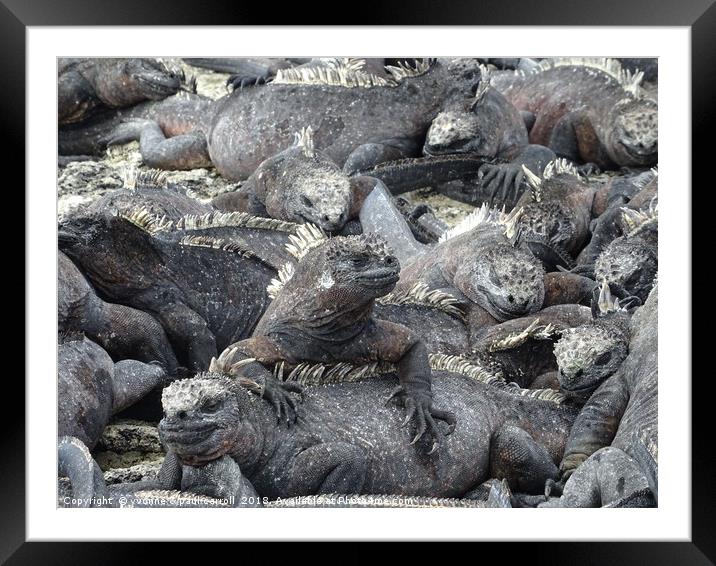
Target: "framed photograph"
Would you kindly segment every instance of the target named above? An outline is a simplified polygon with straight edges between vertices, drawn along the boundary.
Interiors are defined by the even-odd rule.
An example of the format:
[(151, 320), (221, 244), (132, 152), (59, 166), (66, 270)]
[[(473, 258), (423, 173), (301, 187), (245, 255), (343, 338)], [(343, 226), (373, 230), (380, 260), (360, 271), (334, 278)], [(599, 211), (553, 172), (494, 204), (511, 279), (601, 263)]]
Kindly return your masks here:
[[(94, 564), (100, 552), (121, 562), (132, 558), (140, 541), (521, 541), (550, 543), (547, 562), (708, 564), (715, 560), (713, 467), (708, 379), (691, 379), (691, 202), (694, 173), (706, 170), (712, 127), (715, 9), (708, 1), (658, 7), (635, 1), (607, 7), (588, 3), (403, 5), (399, 1), (370, 7), (347, 25), (316, 26), (292, 7), (270, 26), (254, 25), (254, 16), (207, 4), (155, 5), (2, 0), (3, 108), (9, 163), (24, 161), (26, 237), (26, 382), (13, 381), (7, 400), (24, 398), (25, 420), (7, 418), (1, 483), (0, 556), (10, 564), (35, 562)], [(536, 545), (511, 545), (531, 558)]]

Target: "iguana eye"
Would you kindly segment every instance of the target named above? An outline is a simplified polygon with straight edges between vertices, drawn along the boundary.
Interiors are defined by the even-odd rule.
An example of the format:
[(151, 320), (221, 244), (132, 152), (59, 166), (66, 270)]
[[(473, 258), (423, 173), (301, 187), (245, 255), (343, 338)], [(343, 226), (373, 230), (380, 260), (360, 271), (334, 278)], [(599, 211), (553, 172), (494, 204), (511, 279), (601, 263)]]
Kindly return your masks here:
[(352, 264), (353, 265), (358, 267), (366, 265), (368, 261), (368, 258), (364, 256), (356, 256), (358, 257), (354, 257), (350, 260)]
[(612, 356), (611, 352), (608, 351), (603, 353), (597, 357), (594, 363), (597, 365), (604, 365), (610, 361)]
[(307, 197), (305, 195), (301, 195), (301, 200), (303, 204), (307, 207), (311, 208), (314, 206), (312, 201)]
[(214, 413), (218, 411), (222, 403), (218, 400), (214, 400), (205, 404), (203, 408), (205, 413)]

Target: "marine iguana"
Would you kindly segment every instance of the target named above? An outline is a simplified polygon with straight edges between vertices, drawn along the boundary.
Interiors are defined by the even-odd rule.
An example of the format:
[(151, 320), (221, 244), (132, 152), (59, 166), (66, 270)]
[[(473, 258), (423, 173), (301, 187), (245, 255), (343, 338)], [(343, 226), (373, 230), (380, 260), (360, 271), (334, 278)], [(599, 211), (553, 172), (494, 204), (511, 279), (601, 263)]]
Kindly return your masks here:
[(529, 188), (518, 201), (514, 208), (522, 210), (518, 223), (520, 234), (520, 245), (526, 246), (544, 265), (546, 270), (553, 271), (560, 265), (568, 269), (575, 265), (574, 258), (582, 248), (590, 235), (589, 230), (596, 190), (582, 181), (576, 169), (562, 158), (548, 163), (541, 177), (536, 175), (526, 167), (523, 167)]
[(258, 495), (251, 485), (242, 475), (238, 465), (230, 456), (226, 455), (198, 467), (181, 466), (181, 490), (163, 490), (158, 482), (138, 482), (106, 486), (96, 462), (85, 445), (77, 438), (65, 436), (58, 440), (58, 474), (69, 479), (69, 490), (63, 491), (64, 484), (60, 486), (58, 501), (59, 507), (201, 508), (240, 507), (299, 508), (313, 507), (328, 508), (510, 508), (511, 493), (506, 480), (487, 482), (481, 486), (487, 489), (487, 499), (465, 499), (424, 496), (404, 496), (392, 494), (366, 495), (329, 493), (311, 497), (285, 497), (272, 500)]
[(308, 126), (297, 132), (292, 146), (263, 161), (238, 190), (221, 194), (213, 199), (212, 206), (222, 211), (242, 211), (292, 222), (309, 222), (328, 232), (339, 232), (349, 220), (356, 218), (366, 194), (373, 188), (375, 181), (364, 177), (349, 178), (328, 155), (314, 147), (313, 130)]
[(180, 233), (162, 232), (165, 222), (139, 211), (133, 214), (113, 216), (95, 213), (90, 215), (68, 217), (61, 222), (61, 249), (73, 259), (103, 298), (141, 310), (152, 315), (163, 327), (181, 364), (196, 372), (206, 369), (211, 359), (229, 343), (249, 336), (269, 302), (266, 288), (276, 273), (275, 269), (239, 243), (203, 236), (185, 236)]
[(603, 169), (612, 169), (624, 166), (649, 167), (657, 161), (658, 154), (657, 105), (655, 101), (641, 95), (640, 89), (643, 73), (626, 71), (615, 59), (593, 58), (542, 59), (537, 70), (496, 73), (491, 82), (518, 110), (534, 114), (535, 120), (529, 134), (529, 142), (547, 146), (559, 156), (581, 163), (592, 163)]
[(377, 377), (358, 382), (318, 386), (306, 389), (301, 408), (301, 419), (292, 427), (277, 427), (271, 406), (246, 389), (251, 380), (210, 373), (174, 383), (163, 391), (164, 416), (159, 426), (161, 440), (169, 451), (165, 464), (174, 473), (162, 474), (165, 489), (175, 489), (180, 481), (180, 464), (199, 465), (227, 454), (231, 456), (260, 495), (271, 498), (332, 493), (426, 495), (434, 497), (459, 497), (486, 480), (493, 470), (507, 470), (509, 483), (526, 492), (542, 491), (544, 478), (555, 477), (554, 459), (558, 459), (575, 412), (557, 403), (521, 397), (453, 373), (436, 372), (434, 382), (435, 404), (449, 406), (458, 415), (460, 426), (429, 456), (405, 444), (401, 427), (403, 416), (397, 408), (384, 402), (393, 388), (394, 376)]
[(609, 446), (600, 449), (590, 456), (568, 479), (560, 496), (538, 504), (537, 507), (655, 507), (655, 500), (643, 471), (635, 461), (623, 451), (617, 448)]
[[(642, 443), (653, 448), (652, 452), (656, 452), (657, 440), (657, 416), (658, 386), (657, 382), (658, 354), (658, 285), (653, 288), (645, 304), (637, 309), (631, 319), (629, 353), (617, 372), (600, 385), (583, 408), (572, 428), (560, 467), (563, 480), (567, 479), (589, 456), (604, 446), (612, 446), (622, 450), (632, 457), (638, 458)], [(653, 469), (644, 469), (644, 473), (655, 475), (656, 462)]]
[(648, 210), (654, 199), (658, 194), (658, 172), (656, 168), (635, 176), (617, 177), (607, 182), (597, 193), (593, 215), (597, 216), (589, 227), (592, 234), (590, 241), (582, 250), (577, 258), (577, 266), (573, 271), (593, 276), (594, 264), (598, 255), (614, 240), (623, 234), (629, 227), (625, 225), (623, 212), (621, 207), (642, 211)]
[(511, 209), (519, 197), (524, 175), (522, 167), (527, 166), (532, 170), (541, 172), (548, 162), (555, 158), (555, 153), (543, 145), (530, 144), (528, 140), (528, 130), (523, 117), (513, 105), (499, 92), (491, 86), (491, 76), (486, 67), (481, 66), (481, 79), (472, 98), (453, 101), (447, 108), (439, 113), (430, 125), (422, 152), (429, 156), (464, 154), (486, 158), (497, 158), (503, 162), (486, 163), (477, 169), (476, 175), (444, 186), (438, 185), (437, 190), (445, 193), (452, 198), (474, 204), (488, 202), (492, 205), (499, 201)]
[[(235, 362), (242, 373), (273, 379), (265, 365), (284, 363), (287, 371), (303, 363), (331, 364), (346, 362), (358, 365), (384, 362), (396, 364), (400, 385), (393, 393), (403, 400), (407, 412), (406, 423), (414, 419), (417, 431), (413, 442), (417, 442), (426, 432), (436, 439), (432, 449), (436, 450), (438, 429), (434, 419), (445, 420), (450, 426), (450, 433), (456, 424), (451, 413), (433, 407), (427, 351), (423, 342), (405, 326), (374, 318), (373, 313), (374, 300), (391, 292), (399, 278), (400, 266), (382, 239), (373, 235), (338, 237), (327, 239), (314, 229), (305, 227), (295, 239), (295, 254), (299, 261), (284, 268), (272, 287), (273, 300), (259, 321), (251, 338), (230, 345), (223, 354), (220, 366), (232, 367)], [(287, 393), (285, 400), (276, 407), (279, 414), (284, 410), (288, 421), (295, 419), (295, 404)], [(282, 386), (294, 385), (287, 381)]]
[(58, 349), (58, 434), (76, 436), (91, 448), (95, 446), (111, 416), (138, 401), (156, 387), (168, 381), (166, 371), (158, 364), (146, 364), (136, 360), (124, 360), (114, 363), (105, 350), (79, 333), (61, 334)]
[(541, 308), (545, 295), (544, 279), (545, 275), (540, 262), (529, 252), (514, 247), (517, 234), (515, 228), (520, 211), (507, 215), (483, 205), (458, 225), (443, 235), (439, 243), (423, 253), (405, 261), (397, 288), (405, 291), (421, 281), (430, 289), (438, 289), (449, 293), (465, 303), (469, 327), (472, 334), (486, 325), (533, 313)]
[(82, 332), (105, 349), (115, 360), (134, 359), (145, 362), (157, 362), (170, 374), (174, 374), (178, 365), (173, 350), (165, 333), (159, 322), (147, 313), (124, 305), (109, 303), (100, 299), (79, 270), (64, 253), (58, 251), (58, 332)]
[(185, 78), (183, 74), (170, 70), (160, 60), (144, 58), (86, 58), (82, 59), (58, 58), (58, 121), (61, 126), (82, 121), (102, 108), (118, 108), (130, 106), (145, 100), (160, 100), (178, 92)]
[(265, 86), (240, 89), (217, 101), (182, 93), (157, 103), (139, 105), (89, 134), (84, 142), (100, 149), (105, 143), (121, 143), (139, 138), (142, 157), (148, 166), (166, 169), (182, 169), (213, 164), (222, 176), (232, 180), (246, 179), (266, 159), (279, 152), (289, 144), (294, 132), (308, 126), (314, 129), (316, 145), (337, 163), (348, 167), (348, 171), (357, 170), (378, 162), (417, 154), (429, 125), (446, 100), (467, 94), (479, 76), (476, 63), (465, 60), (419, 60), (413, 65), (388, 66), (391, 78), (387, 79), (361, 70), (365, 62), (354, 59), (330, 59), (321, 65), (298, 69), (279, 70), (274, 80)]
[(658, 204), (655, 198), (645, 212), (626, 207), (621, 209), (625, 233), (611, 242), (596, 259), (594, 266), (594, 277), (599, 282), (606, 282), (617, 297), (624, 299), (636, 297), (641, 302), (645, 301), (655, 282), (658, 269)]

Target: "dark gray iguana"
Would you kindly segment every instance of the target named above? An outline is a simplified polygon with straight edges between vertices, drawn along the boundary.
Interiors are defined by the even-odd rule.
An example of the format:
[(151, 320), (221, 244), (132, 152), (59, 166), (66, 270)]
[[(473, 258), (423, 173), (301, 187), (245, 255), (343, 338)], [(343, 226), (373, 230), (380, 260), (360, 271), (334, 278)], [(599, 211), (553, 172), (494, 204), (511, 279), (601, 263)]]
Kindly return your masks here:
[[(465, 96), (479, 79), (477, 64), (467, 60), (418, 60), (414, 66), (402, 65), (389, 67), (391, 77), (387, 79), (363, 70), (364, 61), (353, 59), (332, 59), (320, 65), (297, 69), (279, 70), (272, 83), (258, 87), (240, 89), (217, 101), (183, 93), (157, 103), (139, 105), (94, 131), (85, 142), (99, 149), (108, 142), (117, 143), (139, 138), (144, 162), (151, 167), (166, 169), (183, 169), (213, 164), (221, 175), (229, 179), (245, 179), (265, 160), (290, 145), (293, 133), (307, 126), (313, 127), (316, 145), (341, 166), (350, 162), (349, 170), (358, 170), (379, 162), (417, 154), (428, 127), (448, 98)], [(122, 120), (136, 120), (121, 125)], [(77, 140), (66, 140), (67, 146)]]
[(145, 100), (160, 100), (174, 94), (181, 88), (184, 78), (183, 74), (169, 70), (166, 65), (156, 59), (140, 58), (90, 58), (78, 59), (58, 58), (58, 121), (61, 126), (82, 121), (102, 108), (117, 108), (130, 106)]
[[(435, 439), (431, 451), (436, 449), (439, 430), (434, 419), (446, 420), (450, 425), (448, 433), (454, 428), (455, 422), (451, 413), (433, 407), (427, 350), (423, 342), (405, 326), (374, 318), (373, 309), (375, 300), (393, 290), (400, 273), (400, 265), (381, 238), (373, 236), (352, 236), (327, 239), (314, 229), (304, 228), (295, 241), (295, 254), (299, 261), (284, 268), (272, 287), (273, 300), (257, 325), (252, 337), (229, 346), (220, 357), (218, 367), (255, 376), (265, 382), (276, 381), (267, 367), (283, 363), (284, 370), (291, 371), (301, 364), (346, 364), (361, 365), (391, 363), (396, 365), (400, 385), (392, 394), (402, 398), (407, 412), (406, 423), (414, 418), (416, 426), (415, 444), (426, 432)], [(279, 417), (283, 411), (289, 423), (294, 418), (295, 403), (287, 392), (276, 404)], [(297, 390), (290, 379), (280, 385), (288, 391)]]
[(658, 157), (658, 140), (657, 105), (655, 101), (642, 95), (639, 88), (644, 73), (625, 71), (615, 59), (593, 58), (543, 59), (536, 70), (495, 73), (492, 83), (518, 110), (534, 114), (534, 124), (530, 130), (529, 138), (531, 143), (547, 146), (559, 156), (581, 163), (592, 163), (603, 169), (611, 169), (624, 166), (647, 167), (654, 165)]
[(317, 386), (305, 390), (300, 419), (293, 427), (276, 427), (274, 410), (246, 387), (260, 391), (260, 385), (244, 377), (208, 374), (172, 383), (163, 393), (164, 417), (160, 424), (160, 438), (169, 451), (165, 461), (164, 488), (175, 489), (180, 482), (181, 464), (198, 465), (229, 454), (260, 495), (271, 498), (328, 493), (427, 495), (434, 497), (460, 497), (490, 477), (507, 478), (511, 488), (533, 493), (542, 491), (544, 479), (556, 476), (555, 465), (574, 416), (573, 410), (553, 402), (527, 398), (479, 383), (464, 375), (436, 372), (434, 382), (435, 404), (452, 408), (460, 424), (431, 456), (415, 450), (404, 441), (401, 423), (405, 420), (399, 408), (384, 403), (394, 386), (394, 376), (376, 377), (358, 382)]
[(58, 434), (79, 437), (90, 449), (95, 446), (111, 416), (138, 401), (157, 386), (165, 384), (168, 380), (165, 370), (158, 363), (146, 364), (140, 361), (127, 359), (114, 363), (105, 350), (79, 333), (61, 334), (58, 349)]
[[(162, 325), (181, 364), (195, 371), (206, 370), (211, 359), (228, 344), (250, 335), (269, 302), (266, 289), (276, 272), (274, 267), (250, 252), (244, 245), (216, 238), (163, 231), (164, 223), (140, 211), (135, 214), (124, 215), (93, 214), (68, 218), (61, 223), (60, 247), (74, 261), (103, 298), (150, 313)], [(200, 223), (205, 217), (194, 217)]]
[(309, 222), (328, 232), (339, 232), (348, 221), (356, 218), (365, 197), (375, 184), (374, 180), (363, 177), (348, 177), (329, 156), (314, 147), (312, 128), (307, 127), (296, 133), (294, 144), (262, 162), (246, 181), (237, 190), (219, 195), (213, 199), (212, 204), (216, 209), (223, 211), (241, 211), (291, 222)]
[(124, 305), (109, 303), (100, 299), (79, 270), (64, 253), (58, 251), (58, 332), (81, 332), (99, 344), (112, 355), (114, 359), (135, 359), (146, 362), (154, 361), (162, 365), (169, 374), (174, 374), (178, 365), (173, 350), (163, 329), (157, 320), (145, 312)]
[[(644, 460), (642, 453), (645, 445), (655, 454), (657, 443), (657, 424), (658, 386), (657, 382), (658, 346), (658, 286), (654, 286), (645, 304), (637, 309), (631, 320), (631, 339), (629, 345), (629, 353), (617, 372), (600, 385), (583, 408), (572, 429), (560, 468), (563, 479), (568, 478), (581, 463), (600, 448), (611, 445), (622, 450), (634, 458)], [(643, 469), (644, 473), (656, 477), (656, 458), (652, 468)]]

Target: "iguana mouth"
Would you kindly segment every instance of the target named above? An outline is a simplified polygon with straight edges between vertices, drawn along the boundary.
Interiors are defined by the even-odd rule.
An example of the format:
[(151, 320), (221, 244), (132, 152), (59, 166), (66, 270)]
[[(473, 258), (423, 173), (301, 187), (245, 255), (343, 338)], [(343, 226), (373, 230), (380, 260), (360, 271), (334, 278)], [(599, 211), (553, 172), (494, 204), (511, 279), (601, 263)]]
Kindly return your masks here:
[(181, 87), (179, 78), (173, 77), (168, 77), (153, 75), (136, 75), (135, 79), (142, 87), (145, 92), (149, 92), (153, 94), (164, 96), (175, 92)]
[(356, 277), (357, 281), (363, 286), (378, 289), (387, 287), (393, 285), (398, 281), (400, 276), (399, 271), (389, 268), (381, 268), (373, 270), (369, 273), (363, 274)]

